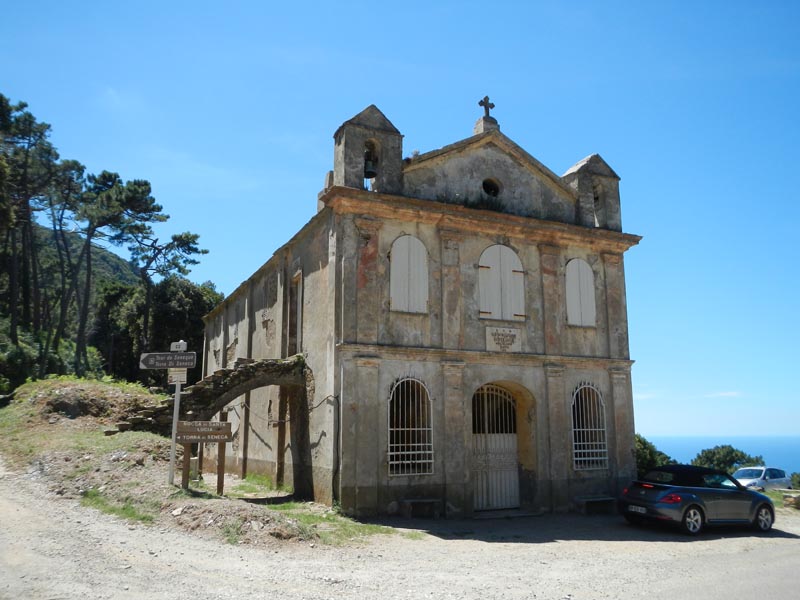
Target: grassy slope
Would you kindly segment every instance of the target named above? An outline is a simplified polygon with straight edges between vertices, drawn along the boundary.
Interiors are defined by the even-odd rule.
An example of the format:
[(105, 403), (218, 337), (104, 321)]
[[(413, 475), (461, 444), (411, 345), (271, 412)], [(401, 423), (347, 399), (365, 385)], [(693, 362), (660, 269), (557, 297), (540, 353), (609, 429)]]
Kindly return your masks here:
[[(394, 533), (394, 529), (361, 523), (343, 516), (334, 509), (311, 503), (288, 502), (267, 506), (244, 502), (235, 498), (271, 495), (275, 493), (268, 478), (256, 476), (238, 482), (226, 490), (227, 498), (216, 497), (202, 482), (187, 492), (165, 484), (170, 440), (148, 432), (128, 432), (106, 437), (102, 429), (126, 414), (161, 400), (138, 385), (94, 381), (61, 377), (27, 383), (16, 390), (14, 398), (8, 406), (0, 407), (0, 452), (11, 465), (20, 470), (34, 468), (45, 477), (51, 490), (66, 497), (80, 497), (84, 504), (117, 516), (146, 523), (154, 522), (196, 530), (213, 522), (218, 537), (231, 543), (253, 542), (256, 535), (274, 538), (312, 540), (334, 545), (376, 534)], [(53, 407), (66, 407), (72, 411), (76, 406), (95, 415), (68, 418), (53, 412)], [(248, 530), (254, 520), (267, 525), (264, 530)]]

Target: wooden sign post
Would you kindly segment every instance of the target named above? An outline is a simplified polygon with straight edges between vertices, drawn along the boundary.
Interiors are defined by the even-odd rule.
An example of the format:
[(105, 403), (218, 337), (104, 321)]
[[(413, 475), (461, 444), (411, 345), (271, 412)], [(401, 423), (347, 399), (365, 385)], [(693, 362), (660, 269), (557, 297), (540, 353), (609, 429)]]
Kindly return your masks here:
[[(170, 385), (175, 385), (175, 391), (172, 430), (172, 438), (170, 452), (170, 463), (168, 473), (168, 482), (171, 486), (174, 481), (174, 473), (176, 450), (176, 426), (180, 412), (181, 383), (186, 383), (186, 369), (195, 367), (196, 361), (196, 352), (186, 352), (187, 344), (184, 340), (170, 343), (170, 352), (141, 353), (140, 358), (140, 369), (170, 369)], [(175, 373), (180, 370), (182, 374)]]
[(191, 452), (191, 443), (218, 443), (217, 470), (217, 494), (222, 496), (224, 488), (225, 450), (227, 443), (233, 440), (231, 423), (227, 422), (227, 414), (224, 410), (220, 415), (220, 421), (177, 421), (176, 442), (183, 444), (184, 452), (181, 487), (188, 490)]

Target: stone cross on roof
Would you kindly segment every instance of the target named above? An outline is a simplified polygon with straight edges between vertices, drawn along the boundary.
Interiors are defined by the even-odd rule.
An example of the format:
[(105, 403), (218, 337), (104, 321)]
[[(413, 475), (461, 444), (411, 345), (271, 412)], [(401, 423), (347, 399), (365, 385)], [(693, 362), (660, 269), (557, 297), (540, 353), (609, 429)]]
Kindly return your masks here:
[(484, 108), (486, 118), (490, 116), (490, 109), (493, 109), (495, 106), (495, 104), (490, 102), (488, 96), (485, 96), (478, 104)]

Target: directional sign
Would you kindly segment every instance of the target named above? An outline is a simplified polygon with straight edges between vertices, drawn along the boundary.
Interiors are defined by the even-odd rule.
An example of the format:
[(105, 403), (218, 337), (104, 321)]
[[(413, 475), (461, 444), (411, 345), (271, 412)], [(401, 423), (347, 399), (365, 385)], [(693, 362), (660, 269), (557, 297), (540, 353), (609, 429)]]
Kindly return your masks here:
[(179, 443), (195, 443), (226, 442), (233, 441), (231, 422), (193, 421), (178, 421), (177, 426), (177, 436), (176, 441)]
[(140, 355), (140, 369), (161, 369), (184, 368), (193, 368), (196, 363), (196, 352), (157, 352), (155, 353), (144, 353)]

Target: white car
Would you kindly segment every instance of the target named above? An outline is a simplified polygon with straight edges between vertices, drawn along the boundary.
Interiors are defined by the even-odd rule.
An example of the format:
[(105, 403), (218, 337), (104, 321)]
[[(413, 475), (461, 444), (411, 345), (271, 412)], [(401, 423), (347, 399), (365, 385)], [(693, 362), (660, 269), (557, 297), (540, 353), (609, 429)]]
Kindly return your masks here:
[(761, 466), (743, 467), (734, 472), (733, 477), (744, 487), (764, 490), (769, 489), (791, 489), (791, 479), (783, 470), (775, 468), (769, 468)]

